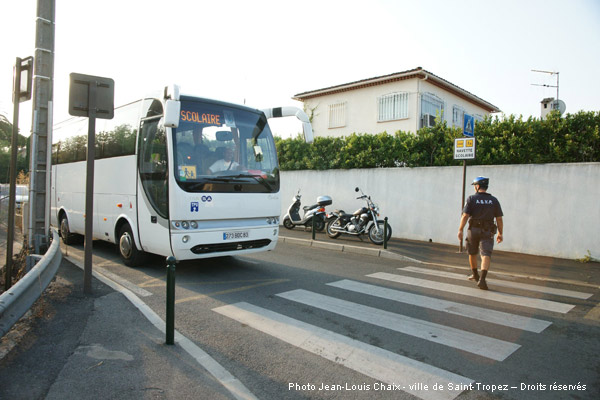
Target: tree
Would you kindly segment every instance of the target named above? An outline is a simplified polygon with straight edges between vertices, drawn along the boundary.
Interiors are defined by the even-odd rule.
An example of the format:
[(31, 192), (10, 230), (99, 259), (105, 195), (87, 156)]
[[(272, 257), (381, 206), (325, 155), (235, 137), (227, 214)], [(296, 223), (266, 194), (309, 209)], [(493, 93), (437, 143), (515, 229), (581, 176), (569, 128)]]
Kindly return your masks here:
[[(4, 115), (0, 114), (0, 183), (8, 183), (10, 180), (9, 174), (10, 164), (10, 151), (12, 139), (12, 132), (13, 126)], [(27, 146), (28, 139), (18, 133), (17, 140), (18, 151), (17, 158), (17, 171), (28, 171), (26, 146)]]

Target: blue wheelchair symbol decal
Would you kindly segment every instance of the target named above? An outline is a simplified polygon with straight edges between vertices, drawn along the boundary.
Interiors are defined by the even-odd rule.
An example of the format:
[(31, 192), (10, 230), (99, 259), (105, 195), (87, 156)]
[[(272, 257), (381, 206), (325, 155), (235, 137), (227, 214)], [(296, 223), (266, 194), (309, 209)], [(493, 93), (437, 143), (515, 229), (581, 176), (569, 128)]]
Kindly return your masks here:
[(199, 203), (197, 202), (191, 202), (191, 212), (198, 212), (199, 210)]

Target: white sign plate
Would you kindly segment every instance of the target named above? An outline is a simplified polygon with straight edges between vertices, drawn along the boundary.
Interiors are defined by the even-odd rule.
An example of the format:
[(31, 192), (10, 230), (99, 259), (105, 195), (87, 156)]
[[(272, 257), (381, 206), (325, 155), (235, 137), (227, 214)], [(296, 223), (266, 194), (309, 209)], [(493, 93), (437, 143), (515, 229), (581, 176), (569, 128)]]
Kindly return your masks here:
[(475, 159), (475, 143), (476, 141), (474, 137), (469, 137), (465, 138), (459, 138), (455, 139), (454, 146), (454, 159), (457, 160)]

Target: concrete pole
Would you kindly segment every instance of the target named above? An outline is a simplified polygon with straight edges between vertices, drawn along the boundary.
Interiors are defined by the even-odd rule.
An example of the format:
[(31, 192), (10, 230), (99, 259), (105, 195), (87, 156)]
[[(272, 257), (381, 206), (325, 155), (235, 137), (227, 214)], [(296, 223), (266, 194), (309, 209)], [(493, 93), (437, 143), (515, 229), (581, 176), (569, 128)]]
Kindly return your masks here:
[(37, 0), (37, 7), (35, 50), (34, 57), (33, 94), (33, 110), (31, 142), (30, 189), (30, 214), (28, 232), (28, 240), (30, 247), (33, 246), (34, 252), (39, 254), (44, 252), (48, 245), (48, 238), (47, 199), (50, 195), (48, 174), (51, 174), (48, 154), (52, 139), (52, 114), (54, 63), (55, 29), (55, 0)]

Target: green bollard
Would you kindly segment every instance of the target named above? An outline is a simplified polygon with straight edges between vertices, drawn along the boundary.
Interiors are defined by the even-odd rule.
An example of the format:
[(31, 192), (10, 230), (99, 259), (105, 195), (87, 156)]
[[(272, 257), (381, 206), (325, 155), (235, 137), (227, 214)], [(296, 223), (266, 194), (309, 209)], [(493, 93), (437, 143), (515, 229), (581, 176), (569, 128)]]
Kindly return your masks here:
[(166, 345), (174, 345), (174, 322), (175, 312), (174, 308), (175, 302), (175, 266), (176, 260), (174, 256), (170, 256), (166, 258), (167, 266), (167, 282), (166, 311)]
[(388, 229), (388, 217), (385, 217), (384, 220), (384, 238), (383, 245), (384, 249), (387, 249), (387, 239), (388, 233), (387, 235)]

